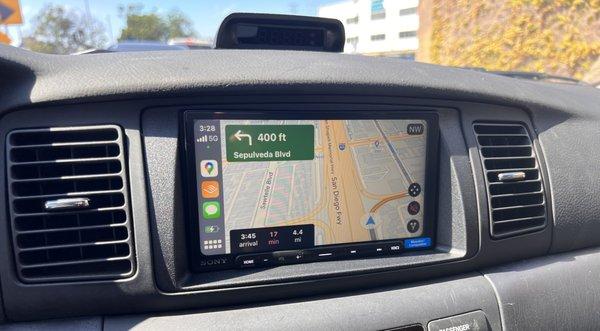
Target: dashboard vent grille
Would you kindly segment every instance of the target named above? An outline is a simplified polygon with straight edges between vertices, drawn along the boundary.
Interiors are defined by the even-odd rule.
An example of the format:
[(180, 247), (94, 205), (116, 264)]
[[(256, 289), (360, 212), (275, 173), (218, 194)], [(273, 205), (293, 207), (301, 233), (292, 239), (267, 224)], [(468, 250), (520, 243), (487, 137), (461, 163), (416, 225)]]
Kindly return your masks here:
[(546, 208), (545, 197), (539, 164), (533, 146), (531, 138), (526, 127), (520, 124), (480, 123), (474, 123), (474, 129), (485, 174), (489, 200), (491, 236), (495, 238), (503, 238), (537, 230), (544, 228), (546, 224)]
[(29, 129), (12, 131), (8, 136), (6, 145), (8, 185), (13, 243), (18, 274), (24, 282), (42, 282), (121, 278), (130, 276), (134, 271), (132, 227), (130, 217), (122, 132), (119, 126), (107, 125), (86, 127)]

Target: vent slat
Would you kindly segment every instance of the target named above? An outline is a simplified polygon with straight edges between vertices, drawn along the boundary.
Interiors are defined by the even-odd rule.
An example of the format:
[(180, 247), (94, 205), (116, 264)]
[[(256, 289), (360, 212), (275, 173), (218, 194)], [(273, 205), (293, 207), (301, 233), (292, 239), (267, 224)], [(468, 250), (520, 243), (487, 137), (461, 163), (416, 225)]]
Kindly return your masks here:
[[(523, 184), (532, 183), (539, 183), (539, 180), (535, 179), (533, 180), (523, 180), (516, 182), (502, 182), (490, 183), (490, 186), (506, 186)], [(502, 172), (501, 170), (500, 174)]]
[(503, 134), (499, 133), (501, 134), (478, 134), (478, 136), (495, 137), (527, 137), (528, 139), (528, 135), (526, 134)]
[(526, 156), (512, 156), (494, 157), (486, 157), (486, 160), (517, 160), (526, 159), (524, 160), (535, 159), (530, 155)]
[(487, 170), (501, 170), (517, 168), (530, 168), (535, 167), (536, 163), (535, 158), (531, 157), (527, 157), (523, 158), (498, 158), (500, 159), (487, 158), (483, 161)]
[(540, 190), (540, 191), (531, 192), (519, 193), (515, 193), (499, 195), (494, 195), (493, 199), (494, 198), (498, 198), (511, 197), (516, 197), (530, 195), (543, 193), (544, 192)]
[[(521, 124), (505, 123), (474, 123), (473, 127), (478, 145), (480, 156), (485, 174), (485, 179), (488, 190), (490, 215), (490, 231), (493, 238), (499, 239), (539, 230), (545, 227), (547, 214), (542, 180), (531, 138), (525, 126)], [(502, 176), (505, 181), (499, 179), (499, 174), (507, 174)]]
[(501, 158), (518, 157), (532, 157), (532, 151), (531, 147), (522, 147), (506, 148), (509, 146), (496, 147), (492, 147), (488, 146), (481, 148), (481, 152), (484, 157), (497, 159)]
[(131, 258), (126, 260), (110, 261), (106, 261), (95, 263), (78, 264), (65, 266), (52, 266), (40, 268), (24, 268), (20, 271), (25, 279), (34, 279), (38, 282), (51, 282), (59, 280), (71, 279), (75, 279), (79, 281), (89, 280), (106, 279), (122, 278), (130, 276), (134, 267)]
[(58, 147), (81, 146), (86, 146), (105, 145), (114, 144), (117, 140), (108, 140), (104, 141), (89, 141), (69, 142), (57, 143), (39, 144), (25, 145), (13, 146), (13, 149), (17, 150), (18, 149), (34, 148), (51, 147)]
[(503, 135), (518, 134), (525, 135), (526, 133), (525, 129), (521, 126), (517, 126), (509, 124), (494, 123), (494, 124), (474, 124), (474, 130), (476, 134), (495, 135), (499, 135), (497, 134)]
[(120, 174), (122, 168), (119, 160), (112, 160), (107, 161), (103, 160), (96, 160), (88, 162), (55, 162), (53, 163), (43, 162), (35, 164), (22, 164), (14, 165), (10, 168), (11, 174), (16, 181), (20, 181), (36, 179), (51, 178), (56, 178), (60, 179), (69, 176), (105, 175), (110, 174)]
[(534, 170), (538, 170), (537, 166), (529, 168), (518, 168), (500, 169), (502, 170), (495, 169), (487, 170), (489, 169), (485, 169), (483, 170), (487, 173), (496, 172), (496, 173), (501, 172), (508, 172), (523, 171)]
[(21, 234), (37, 234), (50, 233), (66, 231), (90, 230), (98, 229), (122, 227), (124, 223), (115, 223), (113, 224), (100, 225), (82, 226), (75, 227), (55, 228), (51, 229), (29, 230), (22, 230), (17, 233)]
[(47, 181), (63, 181), (83, 179), (109, 178), (118, 178), (120, 177), (119, 173), (111, 173), (109, 174), (101, 174), (81, 175), (69, 176), (53, 177), (41, 178), (23, 179), (15, 180), (15, 183), (31, 183)]
[(39, 216), (58, 215), (62, 215), (85, 214), (90, 214), (107, 211), (114, 211), (123, 210), (123, 207), (103, 207), (101, 208), (92, 208), (84, 210), (78, 210), (64, 211), (52, 213), (43, 212), (39, 213), (26, 213), (16, 214), (20, 217), (30, 217)]
[(43, 251), (49, 251), (57, 249), (72, 248), (79, 248), (92, 246), (115, 245), (117, 244), (128, 243), (129, 239), (125, 239), (121, 240), (105, 241), (92, 242), (72, 244), (56, 245), (51, 245), (39, 247), (35, 247), (21, 248), (19, 252)]
[(542, 203), (531, 203), (533, 204), (515, 205), (511, 206), (499, 207), (494, 208), (494, 211), (503, 211), (510, 210), (508, 211), (530, 208), (535, 208), (542, 207), (546, 206)]
[(513, 207), (520, 206), (534, 205), (539, 204), (543, 204), (543, 193), (521, 193), (519, 194), (512, 194), (500, 196), (496, 196), (492, 197), (491, 201), (492, 207), (496, 210)]
[(71, 245), (84, 244), (93, 243), (91, 244), (102, 243), (107, 241), (124, 240), (128, 238), (127, 227), (120, 226), (120, 227), (97, 229), (90, 229), (74, 230), (70, 231), (66, 230), (41, 233), (19, 233), (17, 236), (17, 242), (22, 249), (37, 248), (45, 248), (63, 245)]
[(62, 159), (42, 161), (22, 162), (17, 163), (19, 166), (28, 165), (38, 165), (63, 163), (69, 164), (71, 163), (76, 164), (80, 164), (90, 162), (99, 162), (116, 161), (120, 161), (119, 157), (99, 157), (95, 158), (90, 158), (68, 159)]
[(59, 263), (72, 261), (73, 262), (80, 260), (107, 259), (117, 257), (129, 257), (131, 253), (129, 245), (125, 243), (125, 244), (112, 245), (66, 248), (49, 251), (45, 254), (40, 254), (36, 251), (24, 252), (20, 252), (19, 255), (20, 260), (24, 266), (28, 267), (34, 265), (42, 264)]
[[(53, 194), (38, 195), (24, 196), (15, 196), (14, 202), (15, 201), (25, 200), (34, 198), (38, 199), (43, 198), (50, 199), (54, 199), (70, 197), (97, 195), (102, 195), (119, 194), (124, 192), (123, 189), (119, 189), (115, 190), (93, 191), (72, 192)], [(97, 208), (100, 210), (103, 208)], [(22, 215), (24, 214), (19, 214)]]
[(103, 262), (117, 261), (122, 260), (129, 260), (130, 256), (124, 256), (120, 257), (101, 258), (95, 259), (86, 259), (70, 261), (59, 262), (47, 263), (43, 263), (31, 264), (25, 266), (29, 269), (36, 268), (40, 268), (56, 266), (66, 266), (84, 264)]
[(506, 220), (498, 221), (495, 223), (498, 225), (503, 225), (513, 223), (526, 222), (528, 221), (541, 219), (543, 218), (537, 217), (525, 217), (523, 218), (510, 219)]
[[(113, 279), (127, 277), (133, 274), (135, 265), (134, 260), (132, 231), (128, 199), (122, 132), (118, 126), (106, 125), (102, 126), (15, 130), (8, 134), (6, 144), (8, 186), (10, 199), (13, 242), (19, 277), (25, 282), (79, 281), (97, 279)], [(73, 200), (80, 203), (68, 205)], [(60, 201), (67, 198), (72, 200)]]
[(487, 149), (487, 148), (491, 149), (503, 149), (522, 148), (531, 148), (531, 145), (525, 144), (523, 145), (489, 145), (482, 148)]
[(59, 160), (87, 159), (94, 158), (116, 157), (122, 152), (118, 143), (112, 143), (107, 145), (86, 145), (58, 146), (49, 146), (37, 148), (14, 148), (9, 152), (10, 160), (16, 163), (25, 162), (54, 161)]
[(120, 209), (105, 211), (99, 211), (92, 213), (86, 212), (64, 213), (43, 213), (42, 215), (26, 216), (19, 216), (15, 217), (15, 232), (22, 233), (30, 231), (59, 231), (66, 228), (102, 226), (106, 226), (114, 224), (126, 224), (127, 220), (127, 214)]
[(37, 129), (17, 130), (10, 133), (9, 137), (9, 141), (12, 146), (16, 146), (44, 144), (65, 143), (73, 142), (96, 141), (102, 141), (107, 140), (116, 141), (120, 136), (116, 129), (94, 127), (90, 127), (88, 128), (59, 128)]

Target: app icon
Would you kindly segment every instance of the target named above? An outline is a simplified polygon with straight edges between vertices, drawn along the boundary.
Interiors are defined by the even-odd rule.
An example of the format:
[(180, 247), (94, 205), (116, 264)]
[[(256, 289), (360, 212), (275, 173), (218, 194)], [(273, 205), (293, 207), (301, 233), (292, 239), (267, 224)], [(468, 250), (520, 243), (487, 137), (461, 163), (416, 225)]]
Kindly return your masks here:
[(200, 164), (201, 176), (204, 177), (214, 177), (218, 176), (218, 164), (216, 160), (202, 160)]
[(201, 183), (201, 187), (202, 197), (205, 198), (216, 198), (220, 195), (219, 188), (219, 182), (217, 181), (204, 181)]
[(204, 202), (202, 207), (203, 213), (203, 217), (206, 219), (212, 219), (219, 218), (221, 215), (221, 207), (219, 202), (217, 201), (211, 201), (207, 202)]
[(218, 239), (220, 240), (204, 240), (204, 250), (211, 250), (218, 249), (222, 248), (222, 240)]

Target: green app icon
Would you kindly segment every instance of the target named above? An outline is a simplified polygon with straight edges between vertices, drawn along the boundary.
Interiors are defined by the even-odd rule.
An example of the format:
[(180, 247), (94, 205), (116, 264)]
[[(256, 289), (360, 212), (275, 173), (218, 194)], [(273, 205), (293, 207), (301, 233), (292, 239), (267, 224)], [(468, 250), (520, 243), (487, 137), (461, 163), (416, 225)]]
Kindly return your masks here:
[(211, 201), (207, 202), (204, 202), (202, 207), (203, 213), (203, 217), (206, 219), (215, 219), (220, 217), (221, 215), (221, 207), (219, 202), (217, 201)]

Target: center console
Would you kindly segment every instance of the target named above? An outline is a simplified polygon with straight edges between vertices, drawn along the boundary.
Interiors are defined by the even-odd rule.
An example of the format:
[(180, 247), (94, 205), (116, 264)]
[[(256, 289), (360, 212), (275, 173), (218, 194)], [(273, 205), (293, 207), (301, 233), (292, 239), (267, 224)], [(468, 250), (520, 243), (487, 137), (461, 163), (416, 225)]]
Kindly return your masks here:
[[(289, 295), (300, 294), (313, 284), (313, 290), (327, 291), (360, 283), (366, 273), (374, 283), (413, 281), (458, 269), (453, 261), (467, 260), (476, 254), (480, 241), (477, 209), (468, 206), (477, 199), (470, 157), (461, 127), (459, 110), (442, 103), (425, 106), (418, 100), (381, 97), (320, 96), (316, 99), (305, 96), (232, 96), (227, 98), (207, 98), (187, 106), (156, 106), (144, 110), (142, 116), (145, 154), (156, 156), (146, 159), (155, 275), (157, 286), (164, 292), (201, 292), (211, 297), (210, 290), (282, 285)], [(226, 301), (236, 296), (222, 293), (213, 299)], [(342, 276), (344, 281), (327, 281)]]

